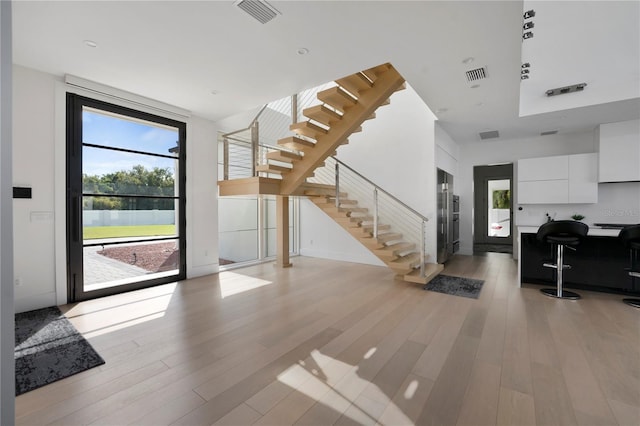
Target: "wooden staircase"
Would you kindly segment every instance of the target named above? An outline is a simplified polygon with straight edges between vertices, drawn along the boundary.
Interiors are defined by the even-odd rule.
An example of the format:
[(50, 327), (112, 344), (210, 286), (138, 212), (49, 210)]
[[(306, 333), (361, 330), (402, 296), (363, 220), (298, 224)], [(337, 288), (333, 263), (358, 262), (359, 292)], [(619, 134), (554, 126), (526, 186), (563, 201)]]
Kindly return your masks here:
[(304, 194), (322, 210), (366, 247), (396, 273), (396, 278), (409, 282), (425, 284), (439, 274), (443, 270), (443, 265), (430, 263), (424, 263), (424, 276), (421, 276), (420, 266), (421, 262), (420, 253), (415, 244), (404, 241), (402, 235), (393, 231), (390, 225), (384, 224), (378, 224), (378, 236), (374, 239), (373, 226), (373, 218), (369, 213), (367, 208), (359, 207), (357, 200), (348, 200), (348, 194), (344, 193), (339, 194), (340, 205), (336, 207), (335, 196), (335, 186), (316, 184), (305, 187)]
[[(376, 109), (390, 103), (390, 97), (394, 92), (405, 88), (405, 81), (391, 64), (387, 63), (335, 80), (336, 86), (317, 92), (317, 99), (322, 103), (305, 109), (301, 112), (306, 120), (292, 124), (289, 129), (295, 134), (276, 141), (284, 149), (267, 153), (266, 163), (255, 168), (259, 176), (218, 182), (220, 196), (243, 195), (277, 195), (285, 198), (289, 196), (306, 196), (369, 249), (396, 273), (397, 277), (405, 281), (425, 284), (442, 270), (442, 265), (424, 263), (425, 276), (420, 276), (421, 257), (414, 244), (402, 241), (402, 235), (394, 232), (389, 225), (379, 224), (377, 238), (373, 238), (373, 217), (369, 215), (366, 208), (359, 207), (357, 200), (349, 200), (346, 193), (340, 193), (340, 206), (335, 205), (335, 186), (307, 182), (317, 168), (323, 166), (326, 159), (335, 154), (340, 145), (348, 144), (348, 137), (353, 133), (360, 132), (365, 121), (376, 118)], [(283, 266), (288, 263), (288, 248), (279, 247), (278, 251), (283, 258)], [(289, 228), (282, 223), (283, 230)], [(288, 241), (288, 237), (282, 237), (283, 241)]]
[(291, 125), (290, 129), (295, 135), (279, 139), (277, 144), (287, 151), (275, 151), (267, 154), (267, 163), (258, 167), (259, 176), (218, 182), (220, 196), (265, 194), (274, 195), (303, 195), (307, 177), (312, 177), (315, 170), (323, 165), (324, 160), (334, 154), (339, 146), (348, 143), (348, 137), (353, 133), (361, 131), (363, 122), (375, 118), (375, 112), (378, 107), (389, 104), (389, 98), (394, 92), (405, 88), (404, 80), (391, 64), (386, 63), (336, 80), (337, 86), (318, 92), (317, 99), (322, 103), (302, 110), (305, 120)]

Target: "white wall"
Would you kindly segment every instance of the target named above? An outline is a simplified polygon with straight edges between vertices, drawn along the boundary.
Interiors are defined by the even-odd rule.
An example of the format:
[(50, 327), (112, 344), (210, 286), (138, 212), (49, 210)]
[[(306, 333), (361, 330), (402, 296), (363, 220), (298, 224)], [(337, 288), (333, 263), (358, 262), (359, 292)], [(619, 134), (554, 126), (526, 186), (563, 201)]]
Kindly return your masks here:
[(454, 176), (454, 193), (457, 194), (455, 186), (456, 178), (458, 174), (458, 160), (460, 153), (460, 148), (457, 144), (442, 127), (437, 121), (435, 124), (435, 138), (436, 148), (435, 155), (436, 167)]
[(12, 209), (12, 78), (12, 14), (10, 1), (0, 1), (0, 425), (10, 425), (15, 423), (15, 408), (14, 349), (15, 345), (14, 334), (13, 278)]
[(55, 85), (57, 80), (54, 76), (22, 67), (14, 66), (14, 121), (13, 184), (32, 188), (32, 199), (16, 199), (13, 204), (14, 224), (14, 257), (15, 277), (20, 280), (20, 286), (15, 286), (15, 310), (19, 312), (49, 306), (56, 305), (54, 226), (55, 213), (65, 217), (65, 211), (56, 212), (54, 207), (55, 143), (54, 109), (55, 103)]
[[(429, 261), (435, 261), (436, 249), (436, 222), (435, 218), (436, 182), (434, 124), (435, 117), (422, 100), (411, 87), (407, 85), (407, 89), (396, 93), (391, 98), (391, 104), (377, 109), (377, 118), (365, 122), (362, 132), (349, 136), (349, 145), (341, 146), (338, 150), (338, 158), (405, 203), (429, 219), (427, 226), (427, 253), (431, 256)], [(366, 261), (369, 251), (360, 244), (353, 246), (344, 240), (337, 240), (333, 232), (343, 232), (347, 237), (353, 238), (320, 211), (317, 215), (313, 214), (315, 206), (301, 207), (301, 253), (322, 257), (339, 256), (343, 259), (354, 258), (361, 262), (374, 263)], [(331, 238), (323, 238), (318, 234), (326, 230), (332, 233)], [(378, 258), (374, 258), (375, 264), (379, 264)], [(332, 226), (338, 227), (335, 231)], [(313, 245), (309, 242), (313, 239)]]
[(192, 116), (187, 122), (187, 145), (186, 172), (187, 176), (186, 191), (187, 229), (186, 233), (187, 241), (187, 277), (190, 278), (218, 272), (218, 238), (217, 157), (217, 126), (209, 120)]
[[(65, 86), (61, 79), (49, 74), (14, 65), (14, 131), (13, 178), (14, 184), (31, 186), (33, 198), (15, 200), (14, 207), (14, 250), (15, 275), (20, 278), (21, 285), (15, 288), (15, 308), (17, 312), (66, 303), (65, 178)], [(187, 234), (187, 277), (218, 272), (217, 242), (216, 142), (217, 128), (210, 121), (191, 116), (187, 121)], [(114, 99), (103, 99), (113, 103)], [(34, 268), (36, 262), (40, 267)]]
[[(456, 187), (461, 197), (461, 225), (460, 230), (461, 254), (473, 254), (473, 236), (472, 232), (473, 214), (473, 166), (503, 163), (514, 163), (514, 179), (517, 179), (517, 160), (527, 158), (597, 152), (596, 132), (592, 131), (571, 134), (507, 140), (501, 140), (464, 144), (460, 146), (459, 178)], [(602, 222), (625, 223), (640, 223), (640, 182), (599, 184), (599, 200), (598, 204), (546, 205), (524, 205), (522, 210), (518, 210), (518, 205), (514, 203), (515, 225), (538, 225), (544, 222), (545, 212), (556, 213), (556, 219), (564, 219), (575, 213), (580, 213), (586, 216), (585, 223)], [(511, 200), (517, 200), (517, 185), (515, 185)]]

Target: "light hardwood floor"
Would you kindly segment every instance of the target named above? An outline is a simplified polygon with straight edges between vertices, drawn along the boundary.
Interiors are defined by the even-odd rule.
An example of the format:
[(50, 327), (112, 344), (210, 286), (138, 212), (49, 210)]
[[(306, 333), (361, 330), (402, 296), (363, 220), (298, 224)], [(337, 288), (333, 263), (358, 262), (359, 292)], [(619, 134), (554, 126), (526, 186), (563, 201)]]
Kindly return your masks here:
[(268, 263), (182, 282), (63, 307), (74, 324), (104, 357), (106, 364), (16, 398), (17, 424), (177, 425), (402, 424), (485, 425), (640, 425), (640, 311), (620, 303), (621, 296), (581, 291), (582, 301), (557, 300), (543, 296), (536, 286), (517, 288), (515, 261), (503, 253), (479, 257), (457, 256), (447, 264), (444, 273), (486, 280), (478, 300), (424, 291), (420, 286), (395, 280), (387, 268), (302, 257), (293, 258), (294, 268), (279, 269)]

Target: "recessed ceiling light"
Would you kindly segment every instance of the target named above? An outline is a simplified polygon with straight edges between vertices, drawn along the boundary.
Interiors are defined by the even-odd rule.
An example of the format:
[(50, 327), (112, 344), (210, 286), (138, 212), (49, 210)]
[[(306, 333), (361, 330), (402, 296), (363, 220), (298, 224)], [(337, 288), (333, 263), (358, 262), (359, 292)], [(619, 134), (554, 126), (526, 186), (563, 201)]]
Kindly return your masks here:
[(480, 85), (478, 84), (473, 84), (475, 85), (471, 85), (470, 88), (474, 89), (480, 87)]
[(302, 47), (297, 50), (297, 54), (300, 55), (305, 55), (310, 52), (309, 51), (307, 48)]
[(91, 40), (84, 40), (84, 43), (86, 46), (94, 48), (97, 47), (97, 43)]
[(467, 64), (472, 63), (474, 61), (474, 57), (468, 57), (464, 59), (463, 58), (462, 63)]

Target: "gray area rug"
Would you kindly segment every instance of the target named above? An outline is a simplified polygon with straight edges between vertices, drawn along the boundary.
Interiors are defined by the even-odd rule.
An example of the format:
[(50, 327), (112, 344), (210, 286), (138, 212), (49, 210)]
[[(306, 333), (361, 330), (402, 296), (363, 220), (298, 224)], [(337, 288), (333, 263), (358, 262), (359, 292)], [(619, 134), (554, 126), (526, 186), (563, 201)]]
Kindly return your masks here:
[(53, 382), (106, 363), (60, 311), (57, 307), (51, 307), (22, 313), (15, 314), (15, 372), (16, 396)]
[(423, 289), (452, 295), (477, 299), (481, 290), (484, 281), (480, 280), (444, 275), (438, 275), (423, 287)]

